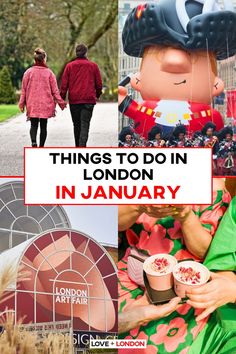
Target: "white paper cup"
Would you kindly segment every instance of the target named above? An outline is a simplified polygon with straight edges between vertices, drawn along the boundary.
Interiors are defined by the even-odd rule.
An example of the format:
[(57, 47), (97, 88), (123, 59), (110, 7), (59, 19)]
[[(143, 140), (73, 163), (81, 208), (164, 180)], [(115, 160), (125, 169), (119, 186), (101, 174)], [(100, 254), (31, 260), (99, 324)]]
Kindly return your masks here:
[[(143, 265), (143, 268), (147, 276), (148, 281), (151, 288), (155, 290), (164, 291), (169, 289), (172, 288), (173, 284), (173, 276), (172, 272), (174, 267), (177, 263), (177, 262), (176, 258), (170, 255), (166, 254), (156, 254), (146, 259)], [(158, 258), (164, 258), (168, 261), (170, 265), (168, 269), (165, 273), (161, 274), (160, 272), (156, 271), (151, 268), (151, 264)]]

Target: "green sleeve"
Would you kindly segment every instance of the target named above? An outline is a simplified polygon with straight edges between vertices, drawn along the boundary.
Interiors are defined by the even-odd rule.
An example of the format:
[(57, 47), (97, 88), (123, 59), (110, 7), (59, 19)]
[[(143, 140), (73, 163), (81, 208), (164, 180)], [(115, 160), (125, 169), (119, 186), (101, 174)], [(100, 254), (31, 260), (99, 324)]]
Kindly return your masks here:
[(221, 270), (222, 271), (226, 270), (231, 271), (236, 271), (236, 197), (234, 197), (230, 204), (230, 205), (221, 221), (219, 226), (216, 232), (212, 242), (205, 260), (204, 265), (209, 269), (213, 271)]

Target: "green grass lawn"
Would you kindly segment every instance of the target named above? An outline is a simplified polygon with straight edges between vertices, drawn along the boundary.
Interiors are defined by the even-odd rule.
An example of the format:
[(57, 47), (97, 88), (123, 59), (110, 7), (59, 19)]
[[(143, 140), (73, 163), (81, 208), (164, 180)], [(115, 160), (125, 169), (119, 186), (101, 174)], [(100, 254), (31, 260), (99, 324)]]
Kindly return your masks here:
[(15, 115), (18, 113), (20, 113), (18, 106), (13, 104), (6, 105), (4, 104), (0, 104), (0, 122), (2, 122)]

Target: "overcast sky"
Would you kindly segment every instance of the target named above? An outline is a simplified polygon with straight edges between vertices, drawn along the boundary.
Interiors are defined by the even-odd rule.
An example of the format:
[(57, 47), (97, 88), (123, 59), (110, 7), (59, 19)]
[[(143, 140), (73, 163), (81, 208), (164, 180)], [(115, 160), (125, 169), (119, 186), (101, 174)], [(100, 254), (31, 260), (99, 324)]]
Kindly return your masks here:
[[(89, 236), (102, 243), (106, 243), (118, 246), (117, 245), (117, 206), (63, 206), (70, 220), (72, 228), (85, 233)], [(22, 180), (19, 178), (0, 178), (0, 184), (1, 184), (15, 180)]]
[(76, 229), (85, 233), (97, 240), (97, 241), (117, 245), (117, 206), (63, 206), (70, 220), (72, 228)]

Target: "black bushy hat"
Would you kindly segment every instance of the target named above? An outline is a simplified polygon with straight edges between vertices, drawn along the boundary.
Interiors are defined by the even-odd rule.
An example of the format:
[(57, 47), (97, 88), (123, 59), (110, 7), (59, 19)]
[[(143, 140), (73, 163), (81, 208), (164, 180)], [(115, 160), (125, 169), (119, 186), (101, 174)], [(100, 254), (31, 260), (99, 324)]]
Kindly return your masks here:
[(221, 140), (225, 139), (227, 134), (231, 134), (229, 135), (233, 136), (233, 129), (231, 127), (227, 126), (228, 127), (225, 127), (220, 131), (218, 137), (219, 135), (219, 140)]
[(161, 134), (162, 137), (162, 128), (160, 126), (156, 125), (148, 132), (148, 140), (150, 141), (154, 140), (156, 135), (159, 134)]
[(120, 133), (119, 134), (119, 139), (121, 142), (125, 142), (125, 139), (127, 135), (131, 135), (133, 138), (134, 133), (133, 129), (131, 127), (127, 126), (128, 127), (123, 127)]
[(216, 125), (212, 122), (207, 122), (204, 126), (202, 130), (202, 134), (205, 135), (208, 129), (210, 128), (214, 129), (212, 130), (215, 131)]
[(177, 0), (162, 0), (158, 3), (152, 3), (138, 6), (131, 11), (126, 20), (122, 36), (124, 50), (126, 54), (136, 57), (142, 57), (145, 48), (149, 46), (158, 45), (164, 45), (182, 48), (188, 50), (206, 50), (214, 52), (219, 60), (232, 56), (236, 53), (236, 13), (232, 11), (215, 9), (217, 11), (211, 12), (203, 11), (204, 5), (200, 1), (190, 0), (186, 1), (182, 0), (183, 11), (189, 21), (184, 27), (181, 14), (181, 20), (176, 6)]
[(178, 138), (178, 137), (180, 133), (186, 134), (186, 127), (184, 125), (180, 124), (181, 125), (177, 125), (173, 131), (172, 135), (176, 138)]

